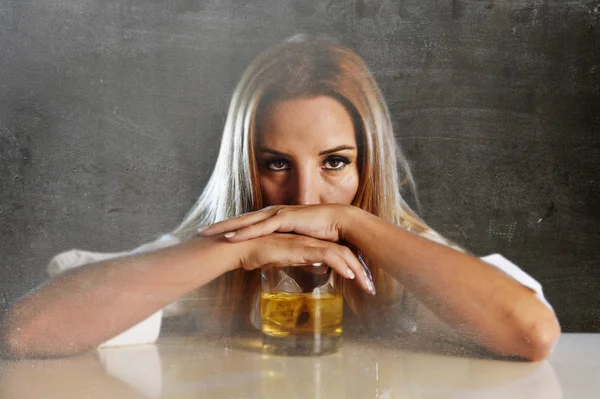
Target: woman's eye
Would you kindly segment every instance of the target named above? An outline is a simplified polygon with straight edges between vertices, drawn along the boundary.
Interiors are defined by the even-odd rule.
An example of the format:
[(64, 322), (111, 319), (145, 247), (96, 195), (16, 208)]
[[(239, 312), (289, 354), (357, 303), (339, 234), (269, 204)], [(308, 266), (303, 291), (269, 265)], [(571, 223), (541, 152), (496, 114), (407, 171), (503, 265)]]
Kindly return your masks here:
[(347, 158), (341, 157), (332, 157), (328, 158), (324, 161), (324, 165), (325, 169), (336, 171), (342, 170), (345, 166), (346, 166), (351, 163), (350, 162)]
[(276, 171), (280, 171), (289, 169), (289, 167), (287, 161), (278, 159), (274, 159), (272, 160), (268, 160), (266, 161), (266, 165), (269, 170)]

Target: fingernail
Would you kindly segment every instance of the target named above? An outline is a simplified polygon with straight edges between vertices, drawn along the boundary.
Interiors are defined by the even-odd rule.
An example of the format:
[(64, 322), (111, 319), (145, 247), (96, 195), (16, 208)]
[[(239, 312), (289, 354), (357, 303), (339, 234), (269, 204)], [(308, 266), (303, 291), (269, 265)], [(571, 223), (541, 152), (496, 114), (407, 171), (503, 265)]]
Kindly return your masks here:
[(197, 229), (197, 233), (200, 234), (206, 230), (207, 230), (209, 226), (203, 226)]
[(372, 280), (371, 272), (360, 254), (359, 255), (358, 253), (357, 258), (363, 267), (363, 271), (365, 276), (368, 280)]
[(224, 235), (225, 238), (230, 238), (236, 235), (236, 232), (229, 232), (225, 234)]
[(347, 276), (351, 279), (354, 279), (355, 278), (355, 274), (353, 272), (349, 267), (347, 270), (346, 268), (346, 272)]
[(374, 284), (371, 280), (367, 280), (367, 285), (369, 290), (372, 295), (374, 295), (376, 294), (376, 290)]

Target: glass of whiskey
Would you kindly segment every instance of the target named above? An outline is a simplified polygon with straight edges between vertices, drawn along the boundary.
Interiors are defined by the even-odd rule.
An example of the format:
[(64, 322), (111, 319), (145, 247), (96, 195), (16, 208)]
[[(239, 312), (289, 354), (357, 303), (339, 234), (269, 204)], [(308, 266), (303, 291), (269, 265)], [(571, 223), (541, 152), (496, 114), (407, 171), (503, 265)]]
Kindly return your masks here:
[(323, 263), (282, 266), (268, 266), (261, 268), (261, 296), (260, 300), (261, 328), (263, 340), (263, 353), (275, 355), (288, 355), (311, 356), (328, 354), (337, 352), (341, 344), (343, 311), (342, 279), (330, 268)]

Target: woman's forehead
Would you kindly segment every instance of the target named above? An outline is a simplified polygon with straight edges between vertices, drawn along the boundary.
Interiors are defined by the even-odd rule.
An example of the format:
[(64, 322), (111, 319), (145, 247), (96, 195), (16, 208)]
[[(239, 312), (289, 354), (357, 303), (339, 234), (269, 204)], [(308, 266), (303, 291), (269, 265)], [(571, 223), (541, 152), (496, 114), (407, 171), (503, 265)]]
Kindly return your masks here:
[(267, 108), (259, 126), (259, 142), (261, 146), (273, 146), (293, 148), (298, 145), (305, 147), (311, 144), (320, 147), (333, 147), (341, 145), (351, 145), (356, 146), (356, 142), (353, 121), (346, 109), (340, 102), (330, 96), (317, 96), (319, 97), (291, 99), (275, 103)]

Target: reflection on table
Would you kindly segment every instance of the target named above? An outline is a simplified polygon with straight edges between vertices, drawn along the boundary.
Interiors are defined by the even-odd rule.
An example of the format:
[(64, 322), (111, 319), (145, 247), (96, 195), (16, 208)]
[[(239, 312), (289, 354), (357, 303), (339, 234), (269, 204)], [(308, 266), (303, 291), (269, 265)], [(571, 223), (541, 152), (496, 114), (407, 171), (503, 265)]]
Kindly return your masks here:
[(258, 338), (233, 338), (211, 341), (196, 337), (164, 337), (155, 345), (103, 350), (76, 357), (50, 360), (0, 361), (0, 398), (49, 398), (283, 398), (530, 398), (595, 397), (600, 386), (592, 377), (600, 375), (600, 334), (564, 334), (549, 361), (537, 363), (495, 360), (449, 355), (454, 349), (443, 350), (443, 344), (434, 350), (421, 350), (413, 343), (346, 340), (340, 353), (320, 357), (278, 357), (262, 355)]

